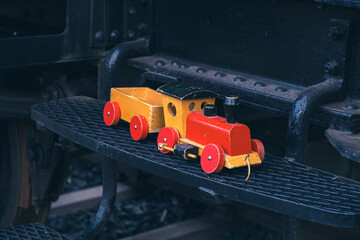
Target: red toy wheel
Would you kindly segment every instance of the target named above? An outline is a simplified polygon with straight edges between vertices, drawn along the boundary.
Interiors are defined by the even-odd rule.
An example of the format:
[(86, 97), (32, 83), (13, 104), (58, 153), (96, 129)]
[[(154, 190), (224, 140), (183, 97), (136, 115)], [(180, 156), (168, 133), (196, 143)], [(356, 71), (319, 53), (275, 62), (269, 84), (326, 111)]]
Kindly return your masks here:
[[(169, 147), (172, 148), (176, 145), (180, 138), (178, 131), (174, 128), (170, 127), (166, 127), (162, 129), (161, 130), (158, 135), (157, 141), (158, 147), (160, 143), (161, 144), (166, 144), (168, 148)], [(160, 150), (161, 152), (165, 154), (170, 152), (171, 151), (165, 150)]]
[(251, 145), (252, 151), (253, 151), (257, 152), (262, 162), (263, 158), (264, 160), (265, 154), (265, 150), (263, 145), (261, 141), (257, 139), (251, 139)]
[(120, 116), (120, 108), (117, 102), (113, 101), (110, 101), (105, 104), (103, 112), (103, 118), (106, 125), (110, 126), (114, 126), (119, 122)]
[(134, 116), (133, 116), (130, 122), (130, 133), (132, 137), (135, 141), (143, 140), (146, 139), (146, 138), (148, 134), (148, 124), (146, 118), (142, 115), (136, 115)]
[(206, 145), (202, 152), (201, 157), (201, 166), (203, 170), (207, 173), (217, 173), (221, 171), (224, 165), (225, 160), (224, 157), (224, 151), (222, 147), (220, 145), (216, 144), (210, 144)]

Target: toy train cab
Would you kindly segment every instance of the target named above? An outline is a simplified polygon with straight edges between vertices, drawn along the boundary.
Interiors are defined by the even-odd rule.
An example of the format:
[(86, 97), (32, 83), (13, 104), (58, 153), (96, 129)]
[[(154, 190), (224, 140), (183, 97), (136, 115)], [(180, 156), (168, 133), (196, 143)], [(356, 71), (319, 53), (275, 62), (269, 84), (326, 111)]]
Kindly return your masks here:
[(183, 84), (169, 84), (160, 87), (157, 91), (163, 94), (163, 99), (165, 126), (159, 133), (157, 141), (159, 150), (163, 153), (167, 153), (172, 152), (187, 159), (196, 159), (199, 155), (202, 168), (206, 173), (219, 173), (224, 166), (229, 169), (244, 166), (248, 166), (250, 171), (250, 165), (257, 165), (261, 163), (265, 155), (265, 151), (262, 143), (256, 139), (251, 139), (249, 129), (246, 125), (235, 122), (234, 113), (237, 111), (233, 109), (231, 102), (235, 101), (237, 97), (229, 97), (226, 102), (229, 102), (226, 109), (227, 119), (216, 115), (216, 106), (214, 105), (217, 94), (200, 88), (191, 87)]
[(200, 158), (201, 166), (206, 173), (219, 173), (224, 166), (230, 169), (247, 165), (250, 173), (250, 165), (259, 165), (264, 158), (265, 152), (263, 144), (258, 139), (251, 139), (249, 129), (246, 125), (236, 122), (236, 103), (237, 97), (227, 97), (225, 103), (226, 118), (217, 115), (215, 103), (216, 93), (200, 88), (191, 86), (181, 83), (163, 85), (155, 91), (149, 88), (111, 88), (110, 101), (106, 103), (103, 113), (104, 122), (110, 126), (116, 125), (120, 119), (130, 122), (130, 134), (135, 141), (144, 140), (149, 133), (158, 133), (157, 144), (159, 150), (165, 154), (171, 152), (182, 157), (187, 160)]

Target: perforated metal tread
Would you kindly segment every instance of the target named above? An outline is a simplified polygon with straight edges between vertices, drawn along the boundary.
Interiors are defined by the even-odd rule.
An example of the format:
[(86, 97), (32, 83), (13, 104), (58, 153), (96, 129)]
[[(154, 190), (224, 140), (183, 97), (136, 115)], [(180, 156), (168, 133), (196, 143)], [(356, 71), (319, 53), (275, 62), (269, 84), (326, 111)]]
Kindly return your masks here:
[(247, 168), (242, 168), (230, 170), (225, 169), (219, 174), (210, 175), (203, 172), (198, 161), (186, 161), (179, 157), (171, 155), (164, 155), (157, 150), (156, 143), (156, 136), (151, 136), (146, 141), (136, 142), (131, 139), (128, 128), (129, 124), (121, 121), (116, 127), (109, 127), (104, 124), (102, 118), (102, 110), (105, 102), (85, 97), (75, 97), (45, 103), (41, 103), (33, 106), (31, 115), (33, 119), (37, 121), (38, 125), (43, 126), (60, 135), (90, 149), (140, 169), (192, 187), (210, 189), (217, 194), (231, 200), (244, 203), (307, 220), (337, 227), (360, 227), (360, 183), (309, 167), (301, 164), (276, 157), (268, 154), (262, 164), (256, 168), (252, 168), (251, 178), (246, 183)]
[(60, 234), (53, 230), (39, 223), (28, 223), (30, 224), (21, 225), (13, 227), (2, 229), (0, 231), (0, 240), (70, 240), (70, 239), (60, 235)]

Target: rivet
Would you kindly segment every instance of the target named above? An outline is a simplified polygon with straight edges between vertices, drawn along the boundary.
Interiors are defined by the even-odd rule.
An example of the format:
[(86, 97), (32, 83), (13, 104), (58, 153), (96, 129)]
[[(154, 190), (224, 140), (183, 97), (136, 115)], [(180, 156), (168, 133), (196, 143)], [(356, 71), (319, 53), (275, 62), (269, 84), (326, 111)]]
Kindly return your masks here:
[(118, 40), (120, 36), (119, 32), (116, 30), (115, 30), (111, 32), (110, 37), (111, 41), (113, 41), (113, 42)]
[(179, 62), (177, 61), (173, 61), (172, 60), (171, 65), (175, 66), (179, 66)]
[(160, 150), (163, 146), (162, 144), (159, 144), (159, 145)]
[(95, 37), (95, 41), (98, 43), (102, 43), (104, 40), (104, 33), (102, 31), (98, 31), (97, 33), (96, 31)]
[(161, 60), (157, 60), (159, 61), (156, 61), (155, 65), (157, 66), (161, 66), (165, 65), (165, 62)]
[(338, 74), (339, 70), (339, 65), (335, 62), (329, 62), (324, 65), (324, 73), (329, 74), (334, 76)]
[(145, 34), (147, 31), (147, 25), (143, 23), (141, 23), (137, 25), (137, 30), (139, 34)]
[(167, 138), (164, 138), (163, 141), (166, 142), (167, 142)]
[(128, 10), (128, 14), (130, 15), (134, 15), (136, 12), (134, 8), (133, 7), (129, 7)]
[(337, 26), (333, 27), (330, 27), (328, 31), (328, 37), (331, 39), (339, 39), (341, 37), (343, 33), (343, 29), (341, 27)]
[(135, 131), (137, 129), (137, 125), (135, 125), (134, 127)]
[(237, 77), (234, 78), (234, 82), (244, 82), (248, 80), (246, 78), (237, 76)]
[(214, 76), (217, 77), (224, 77), (226, 74), (219, 72), (217, 72), (217, 74), (216, 72)]
[(110, 114), (110, 112), (107, 112), (108, 117)]
[(199, 68), (195, 71), (198, 73), (204, 73), (208, 71), (204, 68)]
[(355, 104), (348, 104), (344, 107), (349, 110), (354, 110), (359, 108), (359, 106)]
[(275, 92), (287, 92), (288, 90), (286, 88), (282, 87), (277, 87), (275, 90)]
[(257, 87), (262, 87), (266, 86), (266, 84), (262, 82), (257, 82), (253, 85)]
[(135, 35), (133, 31), (129, 30), (130, 31), (127, 31), (125, 36), (126, 38), (126, 40), (134, 40), (135, 39)]
[(213, 159), (212, 158), (209, 154), (208, 159), (209, 160)]
[(188, 68), (188, 65), (184, 64), (182, 64), (178, 67), (183, 69)]

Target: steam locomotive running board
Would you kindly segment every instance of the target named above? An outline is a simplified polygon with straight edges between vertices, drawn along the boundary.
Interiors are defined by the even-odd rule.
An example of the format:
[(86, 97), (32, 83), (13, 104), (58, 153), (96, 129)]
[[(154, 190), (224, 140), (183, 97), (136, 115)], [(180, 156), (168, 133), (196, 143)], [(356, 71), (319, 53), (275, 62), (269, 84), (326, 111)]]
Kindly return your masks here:
[(3, 240), (32, 240), (34, 239), (39, 240), (43, 239), (50, 240), (70, 240), (70, 238), (63, 236), (57, 232), (39, 223), (27, 223), (29, 224), (14, 226), (16, 227), (11, 227), (3, 229), (0, 230), (0, 239)]
[(309, 167), (301, 164), (276, 157), (269, 154), (265, 157), (263, 164), (256, 168), (253, 168), (251, 177), (246, 183), (244, 180), (248, 171), (244, 168), (229, 170), (225, 169), (219, 174), (210, 175), (203, 172), (198, 161), (185, 161), (182, 157), (166, 155), (159, 152), (156, 145), (156, 136), (149, 136), (146, 141), (136, 142), (132, 140), (129, 132), (128, 123), (122, 122), (112, 128), (105, 125), (102, 118), (102, 113), (105, 102), (86, 97), (74, 97), (33, 105), (30, 116), (36, 121), (38, 125), (46, 128), (74, 142), (104, 155), (145, 171), (199, 189), (199, 191), (209, 190), (215, 198), (225, 198), (232, 201), (244, 203), (283, 214), (331, 226), (347, 228), (360, 228), (360, 183)]

